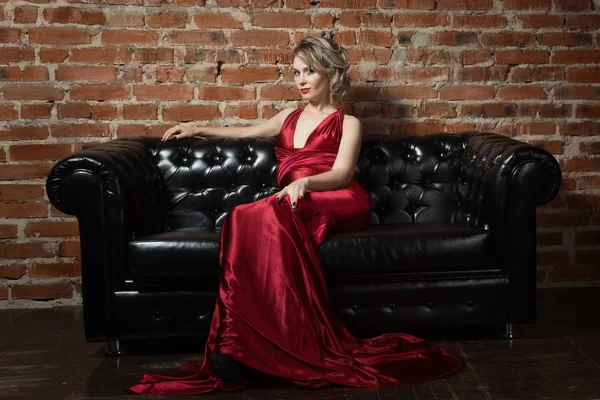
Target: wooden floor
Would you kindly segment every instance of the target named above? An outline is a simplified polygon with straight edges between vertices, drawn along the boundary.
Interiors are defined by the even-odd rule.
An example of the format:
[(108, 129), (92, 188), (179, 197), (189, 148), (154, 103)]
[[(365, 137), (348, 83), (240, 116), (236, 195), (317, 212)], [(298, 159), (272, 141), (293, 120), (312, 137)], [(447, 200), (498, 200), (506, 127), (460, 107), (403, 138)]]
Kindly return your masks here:
[[(539, 316), (536, 325), (521, 326), (521, 339), (512, 341), (495, 338), (488, 330), (474, 333), (437, 332), (431, 338), (440, 344), (460, 351), (465, 359), (465, 370), (460, 374), (449, 378), (414, 386), (385, 389), (362, 389), (335, 387), (318, 390), (286, 389), (253, 389), (231, 394), (205, 395), (202, 399), (361, 399), (426, 400), (467, 399), (471, 400), (524, 399), (555, 399), (559, 400), (600, 399), (600, 287), (539, 290)], [(29, 400), (50, 399), (139, 399), (144, 397), (125, 393), (123, 388), (135, 382), (143, 373), (175, 368), (187, 360), (201, 360), (202, 345), (186, 347), (187, 352), (181, 352), (181, 343), (165, 343), (149, 348), (147, 343), (130, 346), (130, 354), (116, 359), (104, 358), (104, 343), (85, 343), (82, 327), (82, 312), (80, 307), (65, 307), (53, 309), (0, 310), (0, 398)]]

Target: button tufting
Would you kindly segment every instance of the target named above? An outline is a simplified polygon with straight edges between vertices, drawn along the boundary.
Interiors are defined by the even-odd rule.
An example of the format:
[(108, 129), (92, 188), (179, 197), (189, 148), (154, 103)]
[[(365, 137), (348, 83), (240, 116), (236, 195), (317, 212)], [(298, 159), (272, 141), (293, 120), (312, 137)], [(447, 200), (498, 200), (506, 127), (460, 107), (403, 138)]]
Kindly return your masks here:
[(472, 300), (468, 300), (467, 299), (466, 304), (469, 308), (473, 307), (474, 304)]
[(392, 311), (396, 309), (396, 304), (394, 303), (390, 303), (389, 307)]
[(433, 302), (430, 301), (426, 303), (427, 308), (432, 309), (433, 307)]
[(356, 312), (358, 309), (359, 308), (358, 305), (354, 304), (351, 306), (352, 310)]

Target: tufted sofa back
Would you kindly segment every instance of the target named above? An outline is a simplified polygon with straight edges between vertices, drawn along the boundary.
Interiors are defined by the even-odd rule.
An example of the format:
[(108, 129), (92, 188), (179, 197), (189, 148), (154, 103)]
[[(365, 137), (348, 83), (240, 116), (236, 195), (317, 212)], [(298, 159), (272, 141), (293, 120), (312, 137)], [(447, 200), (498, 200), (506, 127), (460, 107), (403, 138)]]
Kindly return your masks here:
[[(473, 198), (473, 194), (478, 192), (476, 179), (470, 171), (466, 145), (470, 133), (417, 136), (369, 136), (364, 139), (354, 178), (369, 192), (372, 200), (372, 224), (421, 223), (452, 223), (484, 226), (481, 216), (477, 214), (477, 198)], [(255, 201), (278, 191), (276, 180), (277, 167), (274, 152), (274, 139), (247, 138), (239, 139), (214, 138), (209, 140), (189, 140), (158, 142), (153, 150), (153, 157), (159, 169), (166, 192), (166, 224), (168, 230), (206, 230), (219, 229), (228, 211), (239, 204)]]

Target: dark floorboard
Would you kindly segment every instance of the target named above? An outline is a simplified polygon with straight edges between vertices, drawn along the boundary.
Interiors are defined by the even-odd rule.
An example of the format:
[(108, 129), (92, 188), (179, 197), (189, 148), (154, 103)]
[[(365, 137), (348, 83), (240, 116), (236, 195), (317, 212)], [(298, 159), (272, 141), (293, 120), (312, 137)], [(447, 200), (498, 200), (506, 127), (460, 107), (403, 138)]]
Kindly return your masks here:
[[(201, 399), (246, 400), (283, 399), (292, 400), (325, 399), (368, 400), (530, 400), (585, 400), (600, 399), (600, 320), (597, 306), (600, 302), (600, 288), (540, 289), (538, 297), (538, 322), (520, 327), (521, 339), (512, 341), (499, 339), (493, 330), (423, 332), (427, 337), (442, 345), (460, 351), (465, 361), (464, 372), (451, 377), (413, 386), (379, 389), (365, 389), (334, 387), (317, 390), (282, 388), (255, 388), (235, 393), (204, 395)], [(130, 344), (130, 354), (119, 358), (105, 358), (103, 343), (86, 343), (83, 333), (81, 306), (44, 309), (0, 310), (0, 399), (28, 400), (139, 399), (145, 397), (127, 394), (123, 388), (135, 382), (144, 373), (172, 369), (187, 361), (202, 359), (202, 344), (188, 345), (181, 341), (174, 348), (168, 343), (161, 344), (159, 349), (140, 342)]]

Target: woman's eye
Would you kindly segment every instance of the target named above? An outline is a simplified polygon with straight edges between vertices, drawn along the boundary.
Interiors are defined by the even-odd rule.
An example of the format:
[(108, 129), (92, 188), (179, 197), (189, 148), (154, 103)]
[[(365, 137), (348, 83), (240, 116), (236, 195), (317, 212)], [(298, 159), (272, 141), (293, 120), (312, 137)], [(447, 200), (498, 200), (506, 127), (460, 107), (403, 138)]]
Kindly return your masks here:
[(311, 74), (315, 72), (311, 69), (309, 69), (308, 73), (309, 71), (309, 74)]

